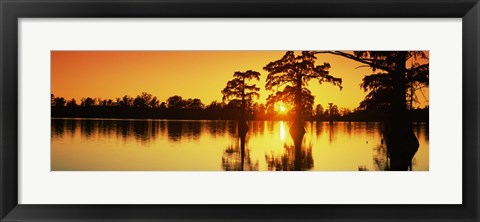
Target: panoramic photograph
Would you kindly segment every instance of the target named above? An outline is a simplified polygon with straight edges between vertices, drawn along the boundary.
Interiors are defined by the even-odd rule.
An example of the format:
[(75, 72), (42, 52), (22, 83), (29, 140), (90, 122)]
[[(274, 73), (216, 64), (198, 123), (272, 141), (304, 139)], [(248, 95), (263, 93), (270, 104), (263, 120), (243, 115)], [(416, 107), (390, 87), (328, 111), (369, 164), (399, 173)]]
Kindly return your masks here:
[(429, 171), (429, 51), (312, 51), (248, 50), (196, 51), (51, 51), (51, 171)]

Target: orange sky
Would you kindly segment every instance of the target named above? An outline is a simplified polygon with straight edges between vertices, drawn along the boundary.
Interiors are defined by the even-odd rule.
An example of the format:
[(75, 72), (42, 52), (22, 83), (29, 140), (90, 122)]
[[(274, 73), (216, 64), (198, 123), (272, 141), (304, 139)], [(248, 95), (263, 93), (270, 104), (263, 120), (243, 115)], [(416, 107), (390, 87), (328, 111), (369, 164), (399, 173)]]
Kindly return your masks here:
[[(280, 59), (286, 51), (51, 51), (51, 58), (51, 93), (69, 100), (74, 97), (79, 103), (82, 97), (103, 98), (112, 99), (126, 95), (134, 97), (142, 92), (148, 92), (158, 97), (160, 101), (164, 101), (170, 96), (179, 95), (185, 98), (199, 98), (206, 105), (214, 100), (221, 101), (222, 97), (221, 91), (232, 77), (235, 71), (255, 70), (260, 72), (262, 76), (257, 85), (261, 87), (260, 96), (260, 102), (264, 102), (269, 93), (264, 89), (267, 72), (262, 69), (267, 63)], [(325, 108), (331, 101), (339, 107), (356, 108), (366, 95), (359, 85), (363, 76), (373, 73), (369, 68), (358, 68), (362, 64), (345, 58), (328, 54), (317, 55), (317, 65), (327, 61), (331, 64), (330, 74), (343, 79), (343, 91), (328, 83), (319, 84), (313, 80), (309, 82), (309, 88), (315, 97), (315, 104), (320, 104)], [(417, 93), (421, 103), (415, 106), (423, 107), (429, 103), (424, 99), (429, 97), (428, 89), (423, 89), (424, 95)]]

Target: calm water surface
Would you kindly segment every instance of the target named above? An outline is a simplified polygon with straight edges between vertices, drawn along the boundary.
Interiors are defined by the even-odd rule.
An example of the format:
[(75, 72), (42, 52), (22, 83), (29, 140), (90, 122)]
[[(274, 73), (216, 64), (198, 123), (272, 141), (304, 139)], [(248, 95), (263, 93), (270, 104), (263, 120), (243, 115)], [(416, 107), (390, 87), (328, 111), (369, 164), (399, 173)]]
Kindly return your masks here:
[[(367, 170), (384, 170), (388, 168), (388, 161), (385, 144), (382, 144), (382, 123), (336, 122), (332, 124), (325, 122), (307, 122), (305, 136), (295, 142), (289, 132), (289, 121), (252, 121), (248, 123), (250, 129), (244, 139), (237, 136), (237, 123), (233, 121), (210, 121), (141, 120), (75, 119), (52, 119), (51, 136), (51, 166), (53, 171), (75, 171), (94, 170), (109, 171), (113, 170), (170, 171), (272, 170), (350, 171)], [(427, 124), (419, 123), (414, 125), (414, 132), (419, 140), (420, 146), (413, 160), (413, 171), (429, 171), (429, 145)]]

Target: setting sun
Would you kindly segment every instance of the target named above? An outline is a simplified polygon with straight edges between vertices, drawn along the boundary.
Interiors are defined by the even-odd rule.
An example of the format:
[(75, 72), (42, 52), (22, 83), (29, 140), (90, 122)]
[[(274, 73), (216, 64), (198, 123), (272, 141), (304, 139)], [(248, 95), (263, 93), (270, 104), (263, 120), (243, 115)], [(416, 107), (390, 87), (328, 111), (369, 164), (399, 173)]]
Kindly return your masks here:
[(277, 102), (275, 105), (275, 109), (277, 113), (284, 114), (286, 114), (288, 111), (288, 104), (286, 104), (282, 102)]

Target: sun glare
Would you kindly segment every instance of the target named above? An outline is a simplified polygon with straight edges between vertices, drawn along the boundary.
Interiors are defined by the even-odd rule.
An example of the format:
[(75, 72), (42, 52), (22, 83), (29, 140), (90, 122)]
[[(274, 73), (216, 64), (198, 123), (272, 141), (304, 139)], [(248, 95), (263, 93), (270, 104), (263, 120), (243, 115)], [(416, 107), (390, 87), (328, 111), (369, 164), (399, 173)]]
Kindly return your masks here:
[(287, 112), (288, 110), (288, 109), (284, 103), (282, 102), (280, 102), (276, 104), (276, 110), (278, 113), (282, 113), (283, 114)]

